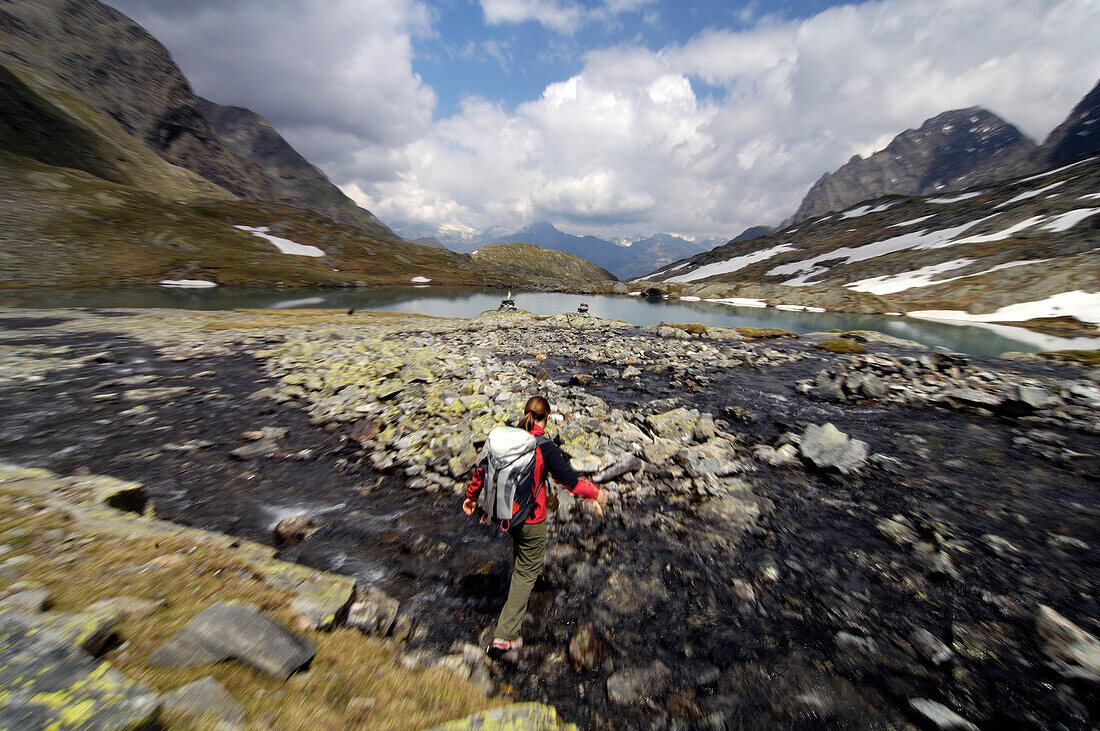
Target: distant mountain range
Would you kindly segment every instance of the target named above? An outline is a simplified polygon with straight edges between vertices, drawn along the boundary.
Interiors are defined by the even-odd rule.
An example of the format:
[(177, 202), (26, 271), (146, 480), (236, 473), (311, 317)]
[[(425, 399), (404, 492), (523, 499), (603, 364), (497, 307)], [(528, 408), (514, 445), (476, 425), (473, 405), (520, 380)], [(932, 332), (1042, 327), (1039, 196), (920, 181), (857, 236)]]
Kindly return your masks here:
[(654, 265), (658, 266), (703, 252), (723, 242), (719, 239), (689, 240), (669, 234), (661, 233), (642, 239), (617, 243), (593, 236), (578, 236), (564, 233), (548, 222), (539, 222), (510, 233), (486, 232), (478, 236), (455, 237), (427, 238), (415, 239), (423, 245), (442, 245), (459, 252), (474, 252), (488, 244), (511, 243), (526, 243), (550, 250), (566, 252), (585, 259), (623, 279), (633, 278), (653, 270)]

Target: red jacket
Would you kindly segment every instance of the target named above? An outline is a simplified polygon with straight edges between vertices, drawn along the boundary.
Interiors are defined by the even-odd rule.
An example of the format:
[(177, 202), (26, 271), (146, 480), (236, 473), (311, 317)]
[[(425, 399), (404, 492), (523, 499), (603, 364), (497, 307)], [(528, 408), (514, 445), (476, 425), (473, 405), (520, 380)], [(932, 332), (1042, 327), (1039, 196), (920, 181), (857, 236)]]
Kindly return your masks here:
[[(531, 489), (536, 489), (536, 503), (531, 516), (526, 520), (526, 524), (536, 524), (545, 521), (547, 514), (547, 499), (546, 478), (548, 474), (574, 495), (582, 498), (595, 499), (599, 491), (599, 487), (587, 479), (579, 478), (575, 471), (556, 445), (550, 440), (540, 440), (536, 448), (534, 469)], [(471, 483), (466, 492), (466, 498), (476, 500), (482, 490), (485, 472), (485, 465), (479, 465), (473, 475)], [(537, 437), (544, 435), (544, 429), (536, 424), (530, 432)]]

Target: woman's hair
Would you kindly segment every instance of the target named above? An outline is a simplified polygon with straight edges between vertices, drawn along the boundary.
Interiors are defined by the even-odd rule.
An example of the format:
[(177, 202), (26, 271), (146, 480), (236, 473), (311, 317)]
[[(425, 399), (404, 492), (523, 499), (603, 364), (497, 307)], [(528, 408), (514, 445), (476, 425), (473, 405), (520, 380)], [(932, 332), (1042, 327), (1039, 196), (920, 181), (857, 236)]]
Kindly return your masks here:
[(536, 422), (544, 421), (549, 415), (551, 411), (550, 405), (546, 399), (540, 396), (534, 396), (527, 401), (524, 407), (524, 415), (518, 424), (518, 427), (530, 432), (534, 427)]

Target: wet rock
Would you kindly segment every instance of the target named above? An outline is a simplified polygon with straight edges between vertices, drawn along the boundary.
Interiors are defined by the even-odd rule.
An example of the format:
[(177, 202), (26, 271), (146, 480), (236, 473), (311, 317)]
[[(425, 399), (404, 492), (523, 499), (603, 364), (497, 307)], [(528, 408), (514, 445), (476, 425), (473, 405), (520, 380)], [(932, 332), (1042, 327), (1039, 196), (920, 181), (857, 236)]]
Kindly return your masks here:
[(767, 445), (757, 445), (753, 450), (756, 458), (773, 466), (780, 467), (792, 467), (800, 464), (798, 456), (798, 449), (792, 445), (787, 444), (777, 448)]
[(900, 515), (896, 515), (891, 518), (881, 520), (876, 523), (876, 528), (880, 535), (901, 547), (910, 547), (918, 542), (919, 536), (906, 518)]
[(1056, 669), (1063, 677), (1088, 681), (1094, 684), (1100, 684), (1100, 640), (1083, 630), (1048, 606), (1041, 604), (1035, 618), (1036, 628), (1041, 640), (1042, 647)]
[(585, 386), (592, 382), (593, 376), (589, 374), (581, 373), (576, 373), (570, 377), (570, 385), (575, 386)]
[(207, 713), (212, 713), (222, 720), (231, 723), (238, 723), (244, 720), (244, 710), (226, 689), (212, 677), (204, 678), (176, 689), (164, 695), (162, 701), (165, 710), (193, 717), (197, 717)]
[(910, 707), (920, 715), (925, 721), (941, 731), (979, 731), (979, 727), (940, 703), (928, 699), (918, 698), (911, 698), (909, 702)]
[(967, 406), (976, 407), (994, 408), (999, 407), (1005, 402), (1005, 398), (1001, 395), (988, 391), (971, 388), (956, 388), (945, 391), (944, 396), (951, 400)]
[(628, 705), (638, 703), (659, 695), (667, 688), (672, 676), (668, 668), (661, 661), (657, 661), (647, 668), (630, 668), (613, 673), (607, 680), (607, 689), (608, 699), (613, 703), (619, 705)]
[(924, 628), (916, 628), (909, 633), (908, 639), (913, 647), (923, 659), (935, 666), (939, 666), (949, 663), (954, 657), (953, 651), (945, 644)]
[(279, 522), (274, 530), (274, 537), (278, 543), (289, 544), (301, 542), (316, 533), (320, 526), (311, 516), (299, 515), (285, 518)]
[(810, 425), (803, 434), (800, 446), (800, 453), (803, 459), (808, 460), (820, 469), (834, 469), (846, 474), (854, 472), (861, 468), (867, 459), (868, 448), (866, 443), (849, 437), (840, 431), (830, 422), (820, 426)]
[(279, 445), (274, 439), (261, 439), (233, 450), (229, 453), (233, 458), (244, 461), (254, 459), (269, 458), (275, 456), (279, 451)]
[(249, 605), (227, 602), (219, 602), (198, 614), (174, 636), (152, 654), (149, 660), (155, 664), (179, 667), (192, 667), (216, 663), (229, 659), (237, 660), (279, 679), (285, 679), (311, 661), (315, 651), (312, 643), (291, 633), (284, 627)]
[(585, 671), (592, 669), (603, 659), (603, 645), (593, 625), (586, 621), (581, 621), (569, 643), (569, 656), (573, 664), (578, 670)]

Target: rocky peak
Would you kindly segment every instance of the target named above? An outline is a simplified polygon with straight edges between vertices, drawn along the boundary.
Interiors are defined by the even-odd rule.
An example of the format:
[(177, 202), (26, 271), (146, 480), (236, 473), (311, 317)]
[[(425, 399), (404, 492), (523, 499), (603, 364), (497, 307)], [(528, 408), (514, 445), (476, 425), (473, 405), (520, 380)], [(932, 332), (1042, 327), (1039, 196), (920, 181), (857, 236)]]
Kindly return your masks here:
[(118, 122), (125, 130), (173, 164), (189, 169), (243, 198), (270, 200), (274, 193), (258, 166), (233, 154), (214, 132), (189, 84), (165, 48), (154, 37), (123, 14), (96, 0), (5, 0), (0, 25), (0, 58), (59, 80), (93, 110)]
[(279, 202), (320, 212), (336, 221), (384, 236), (395, 237), (393, 232), (368, 211), (358, 206), (330, 181), (323, 172), (299, 154), (264, 117), (244, 107), (224, 106), (199, 98), (201, 109), (217, 133), (239, 157), (256, 162), (261, 168)]
[(922, 195), (963, 189), (1007, 178), (1026, 171), (1032, 163), (1037, 146), (1017, 129), (987, 110), (973, 107), (943, 113), (928, 120), (919, 128), (907, 130), (895, 137), (886, 148), (866, 158), (855, 156), (835, 172), (826, 174), (811, 187), (792, 220), (796, 222), (886, 195)]
[(1043, 163), (1047, 166), (1061, 165), (1082, 158), (1100, 151), (1100, 81), (1072, 111), (1067, 119), (1050, 133), (1042, 145), (1041, 154)]

